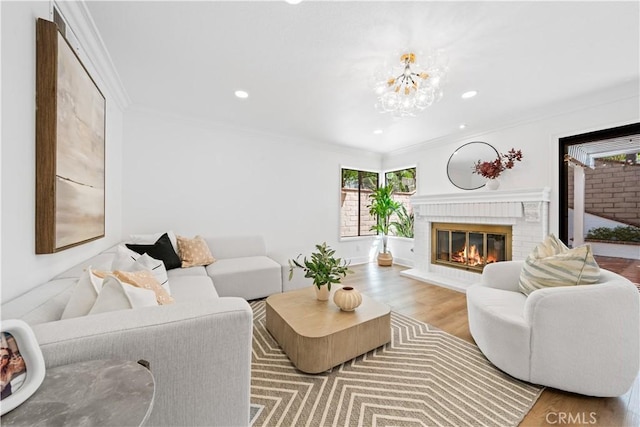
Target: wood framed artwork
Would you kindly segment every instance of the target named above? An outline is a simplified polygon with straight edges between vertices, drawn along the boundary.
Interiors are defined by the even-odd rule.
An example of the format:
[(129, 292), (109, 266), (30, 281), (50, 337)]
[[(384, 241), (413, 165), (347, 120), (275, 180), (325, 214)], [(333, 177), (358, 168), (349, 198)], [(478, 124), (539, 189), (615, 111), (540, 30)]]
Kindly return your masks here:
[(36, 66), (36, 254), (53, 253), (103, 237), (105, 232), (105, 98), (78, 57), (75, 51), (59, 31), (55, 23), (38, 18), (36, 30), (37, 41)]

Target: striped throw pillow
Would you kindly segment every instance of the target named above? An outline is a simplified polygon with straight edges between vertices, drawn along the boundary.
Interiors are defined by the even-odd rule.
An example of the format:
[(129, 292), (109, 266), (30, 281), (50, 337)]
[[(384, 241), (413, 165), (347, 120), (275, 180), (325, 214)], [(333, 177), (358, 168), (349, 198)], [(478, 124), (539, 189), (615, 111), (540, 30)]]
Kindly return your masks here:
[(555, 236), (551, 235), (535, 248), (526, 260), (520, 275), (519, 290), (526, 295), (538, 289), (550, 287), (581, 285), (598, 283), (600, 270), (595, 260), (590, 246), (586, 245), (571, 249), (568, 248), (559, 240)]

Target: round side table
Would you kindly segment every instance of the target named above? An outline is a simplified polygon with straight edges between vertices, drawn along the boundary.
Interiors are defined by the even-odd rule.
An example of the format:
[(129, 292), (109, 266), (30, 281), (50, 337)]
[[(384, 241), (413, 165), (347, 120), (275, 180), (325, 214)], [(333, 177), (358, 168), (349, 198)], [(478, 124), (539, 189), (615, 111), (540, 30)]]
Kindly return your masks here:
[(76, 363), (48, 369), (43, 383), (33, 395), (19, 406), (2, 416), (1, 421), (2, 426), (141, 426), (147, 421), (152, 409), (155, 390), (155, 382), (152, 374), (148, 369), (133, 361), (111, 360), (97, 360)]

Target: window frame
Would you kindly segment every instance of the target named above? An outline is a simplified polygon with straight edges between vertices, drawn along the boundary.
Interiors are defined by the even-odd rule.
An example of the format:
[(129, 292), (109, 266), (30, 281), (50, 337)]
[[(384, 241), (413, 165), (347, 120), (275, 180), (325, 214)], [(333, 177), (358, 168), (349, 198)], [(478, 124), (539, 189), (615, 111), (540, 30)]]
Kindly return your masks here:
[[(416, 163), (411, 165), (402, 167), (396, 167), (392, 169), (384, 169), (381, 173), (384, 179), (384, 185), (388, 185), (387, 174), (390, 173), (402, 171), (408, 169), (415, 169), (415, 189), (414, 196), (418, 194), (419, 182), (419, 169)], [(394, 234), (389, 234), (388, 238), (406, 239), (413, 240), (413, 238), (409, 237), (398, 236)], [(415, 234), (415, 225), (414, 227), (414, 236)]]
[(361, 173), (372, 173), (377, 175), (377, 180), (376, 184), (379, 188), (381, 181), (381, 174), (380, 170), (347, 166), (345, 165), (340, 165), (339, 174), (339, 184), (340, 184), (338, 197), (340, 197), (338, 207), (339, 205), (339, 224), (338, 235), (339, 241), (356, 240), (360, 240), (369, 239), (373, 237), (377, 237), (377, 233), (368, 235), (362, 235), (360, 230), (361, 226), (360, 222), (362, 213), (360, 210), (361, 202), (361, 181), (359, 176), (358, 183), (358, 235), (348, 236), (342, 236), (342, 205), (343, 173), (344, 170), (352, 170)]
[(383, 175), (385, 185), (387, 185), (387, 179), (386, 175), (389, 173), (397, 172), (409, 169), (414, 169), (416, 170), (415, 175), (415, 192), (417, 195), (418, 191), (418, 169), (417, 165), (411, 165), (409, 166), (383, 170), (380, 175)]

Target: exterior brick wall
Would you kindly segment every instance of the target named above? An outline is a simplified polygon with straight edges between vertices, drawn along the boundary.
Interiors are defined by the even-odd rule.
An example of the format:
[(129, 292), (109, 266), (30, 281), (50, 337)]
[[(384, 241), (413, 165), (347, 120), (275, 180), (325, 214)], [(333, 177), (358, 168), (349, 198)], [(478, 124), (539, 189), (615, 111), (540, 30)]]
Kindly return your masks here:
[[(640, 165), (623, 165), (622, 163), (606, 162), (596, 160), (596, 169), (585, 168), (585, 212), (631, 225), (640, 226)], [(568, 206), (573, 209), (573, 168), (569, 168), (568, 183)]]
[(349, 237), (361, 235), (376, 235), (375, 231), (370, 231), (370, 227), (376, 224), (375, 217), (369, 215), (367, 206), (369, 203), (369, 198), (370, 190), (361, 190), (360, 210), (363, 214), (360, 225), (360, 234), (358, 234), (358, 189), (343, 188), (341, 194), (341, 236)]

